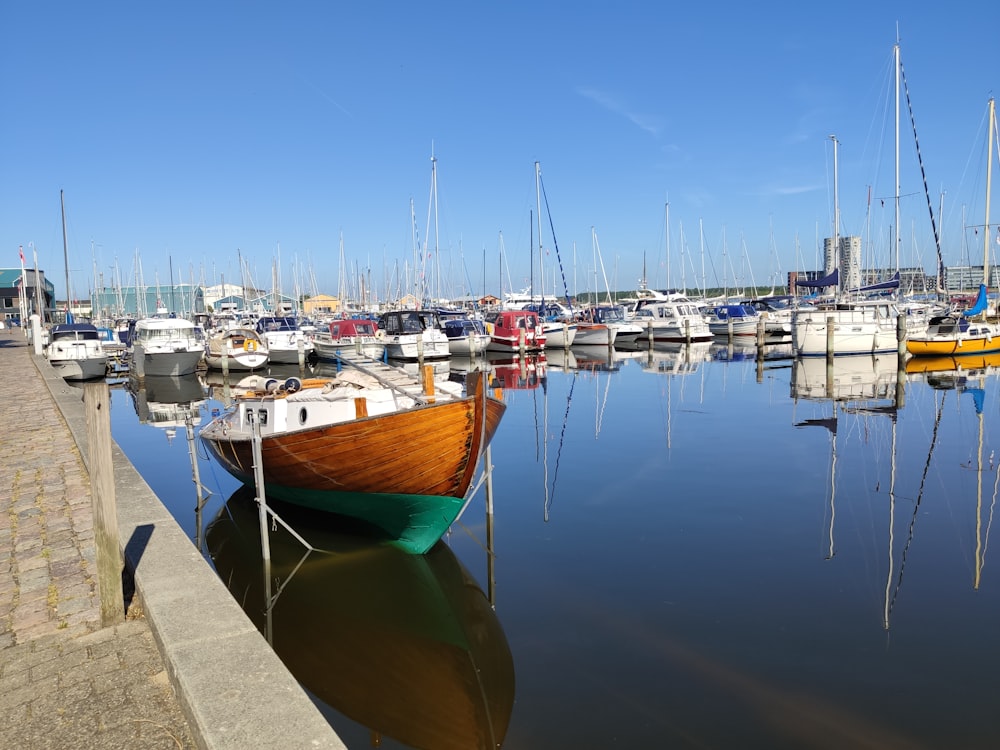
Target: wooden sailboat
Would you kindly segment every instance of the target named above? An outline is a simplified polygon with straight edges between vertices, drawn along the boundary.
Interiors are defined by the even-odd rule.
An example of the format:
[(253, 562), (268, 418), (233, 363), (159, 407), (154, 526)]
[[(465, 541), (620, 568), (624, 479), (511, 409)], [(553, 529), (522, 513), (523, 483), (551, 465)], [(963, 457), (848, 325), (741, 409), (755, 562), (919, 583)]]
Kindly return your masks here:
[(378, 528), (394, 545), (420, 555), (432, 547), (461, 513), (482, 452), (491, 439), (505, 411), (505, 405), (485, 393), (480, 372), (471, 373), (466, 393), (461, 384), (424, 379), (424, 386), (394, 368), (342, 354), (340, 360), (349, 367), (335, 379), (289, 380), (286, 387), (256, 389), (237, 399), (231, 409), (202, 429), (201, 437), (220, 464), (245, 484), (254, 484), (254, 435), (259, 434), (264, 488), (268, 496), (364, 521)]
[(909, 336), (906, 349), (914, 356), (929, 357), (980, 355), (992, 352), (1000, 352), (1000, 327), (986, 321), (988, 283), (990, 279), (989, 244), (991, 237), (990, 212), (991, 179), (994, 141), (997, 135), (994, 98), (989, 98), (989, 111), (988, 150), (985, 208), (985, 224), (983, 234), (983, 279), (976, 302), (970, 309), (932, 318), (925, 332)]

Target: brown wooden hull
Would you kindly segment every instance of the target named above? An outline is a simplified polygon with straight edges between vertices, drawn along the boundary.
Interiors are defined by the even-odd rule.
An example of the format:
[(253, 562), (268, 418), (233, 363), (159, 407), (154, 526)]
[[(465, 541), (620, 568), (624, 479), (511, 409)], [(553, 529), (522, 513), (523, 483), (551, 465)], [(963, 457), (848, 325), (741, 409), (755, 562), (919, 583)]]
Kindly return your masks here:
[[(462, 497), (470, 486), (481, 451), (492, 437), (506, 408), (502, 402), (479, 396), (438, 403), (388, 415), (369, 417), (309, 430), (295, 431), (263, 437), (262, 444), (264, 482), (269, 486), (324, 492), (377, 493)], [(248, 483), (253, 481), (252, 443), (247, 436), (210, 432), (201, 435), (216, 457), (230, 473)]]

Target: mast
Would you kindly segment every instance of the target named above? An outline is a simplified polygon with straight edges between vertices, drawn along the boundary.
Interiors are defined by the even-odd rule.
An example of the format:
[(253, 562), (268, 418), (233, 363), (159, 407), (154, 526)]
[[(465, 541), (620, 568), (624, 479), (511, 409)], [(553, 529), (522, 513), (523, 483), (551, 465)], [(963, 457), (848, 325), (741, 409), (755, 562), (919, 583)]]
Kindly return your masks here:
[[(991, 234), (990, 227), (990, 208), (993, 143), (996, 123), (995, 116), (995, 100), (991, 97), (989, 101), (988, 155), (985, 206), (985, 223), (983, 237), (984, 243), (983, 266), (983, 283), (985, 292), (988, 292), (989, 282), (989, 243)], [(986, 311), (984, 307), (983, 317), (985, 321)]]
[[(834, 180), (834, 220), (832, 244), (831, 252), (826, 262), (826, 275), (830, 274), (838, 267), (839, 245), (839, 194), (838, 181), (839, 177), (838, 172), (838, 147), (839, 143), (835, 135), (830, 135), (829, 137), (833, 144)], [(839, 292), (839, 277), (838, 279), (838, 294)]]
[(899, 101), (900, 79), (900, 51), (898, 40), (894, 47), (895, 89), (895, 198), (895, 237), (894, 241), (895, 269), (899, 271), (900, 230), (900, 183), (899, 132)]
[(67, 299), (66, 303), (67, 323), (71, 322), (70, 303), (71, 303), (70, 274), (68, 260), (68, 244), (64, 200), (64, 191), (60, 189), (60, 197), (64, 253), (64, 261), (66, 284), (66, 291)]
[[(665, 235), (666, 233), (665, 245), (666, 259), (665, 257), (666, 285), (667, 290), (671, 289), (670, 258), (670, 231), (669, 208), (669, 200), (665, 204)], [(645, 254), (644, 257), (643, 278), (645, 283), (646, 278), (645, 259)]]
[(544, 316), (544, 276), (543, 245), (541, 223), (540, 203), (541, 199), (540, 179), (540, 162), (536, 161), (535, 166), (536, 196), (536, 218), (538, 237), (538, 247), (541, 291), (541, 305), (539, 309), (540, 314)]

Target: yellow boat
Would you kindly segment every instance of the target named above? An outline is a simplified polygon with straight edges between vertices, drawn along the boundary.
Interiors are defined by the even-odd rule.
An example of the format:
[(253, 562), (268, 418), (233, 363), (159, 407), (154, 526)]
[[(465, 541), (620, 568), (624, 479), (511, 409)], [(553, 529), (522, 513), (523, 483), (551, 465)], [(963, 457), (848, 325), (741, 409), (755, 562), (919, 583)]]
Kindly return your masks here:
[(993, 324), (982, 321), (974, 321), (959, 312), (932, 318), (925, 333), (910, 336), (907, 340), (907, 351), (915, 357), (962, 357), (1000, 352), (1000, 330)]

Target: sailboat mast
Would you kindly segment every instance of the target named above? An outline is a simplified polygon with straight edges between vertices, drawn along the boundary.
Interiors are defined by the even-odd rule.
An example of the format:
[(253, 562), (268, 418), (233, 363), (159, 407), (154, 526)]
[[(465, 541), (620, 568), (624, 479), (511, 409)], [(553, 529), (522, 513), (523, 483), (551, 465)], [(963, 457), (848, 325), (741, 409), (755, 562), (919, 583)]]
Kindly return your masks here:
[[(839, 245), (839, 223), (840, 219), (839, 214), (839, 187), (838, 183), (839, 179), (838, 168), (838, 147), (839, 143), (835, 135), (831, 135), (830, 138), (833, 143), (834, 183), (834, 213), (833, 240), (831, 252), (826, 262), (826, 275), (830, 274), (838, 267)], [(839, 292), (839, 276), (838, 278), (838, 294)]]
[[(669, 209), (669, 202), (665, 202), (665, 250), (666, 256), (665, 260), (666, 282), (666, 288), (671, 290), (670, 255), (670, 232)], [(645, 284), (646, 275), (645, 262), (645, 255), (644, 257), (643, 279)]]
[(68, 318), (70, 311), (71, 294), (70, 287), (70, 274), (68, 260), (68, 244), (64, 200), (64, 191), (60, 189), (60, 198), (62, 225), (64, 252), (64, 261), (66, 285), (66, 293), (67, 297), (66, 304), (66, 312)]
[[(995, 117), (995, 100), (991, 97), (989, 101), (988, 155), (986, 185), (985, 210), (985, 223), (983, 236), (984, 242), (983, 269), (983, 283), (987, 293), (989, 286), (989, 243), (991, 234), (990, 227), (990, 206), (993, 145), (996, 122)], [(986, 313), (984, 309), (984, 319)]]
[[(541, 225), (540, 200), (541, 198), (540, 181), (540, 162), (536, 161), (535, 164), (536, 189), (536, 218), (538, 238), (538, 247), (541, 291), (541, 302), (544, 307), (544, 278), (543, 245)], [(544, 308), (540, 308), (541, 313)]]
[(895, 236), (894, 243), (895, 269), (899, 271), (900, 230), (900, 181), (899, 132), (899, 102), (900, 80), (900, 52), (898, 41), (894, 46), (895, 90), (895, 215)]

